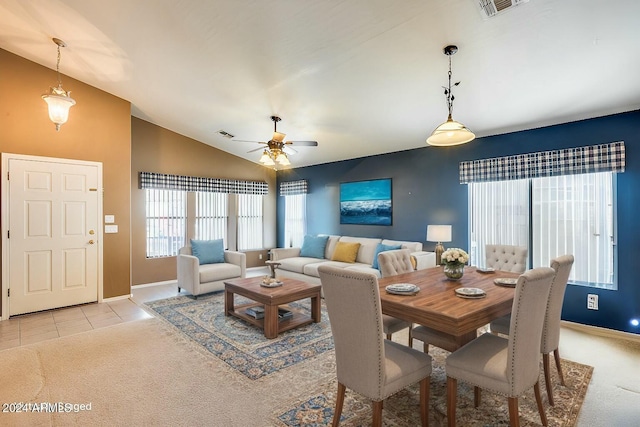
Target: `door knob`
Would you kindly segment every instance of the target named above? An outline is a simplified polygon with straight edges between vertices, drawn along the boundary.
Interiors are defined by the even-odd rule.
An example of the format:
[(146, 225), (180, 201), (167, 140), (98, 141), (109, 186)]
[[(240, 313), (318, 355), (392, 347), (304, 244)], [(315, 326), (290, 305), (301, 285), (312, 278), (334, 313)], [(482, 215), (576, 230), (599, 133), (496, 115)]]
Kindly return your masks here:
[(95, 234), (95, 232), (92, 228), (90, 231), (89, 229), (89, 234), (91, 235)]
[(90, 244), (94, 244), (94, 240), (89, 240), (88, 244), (89, 243)]

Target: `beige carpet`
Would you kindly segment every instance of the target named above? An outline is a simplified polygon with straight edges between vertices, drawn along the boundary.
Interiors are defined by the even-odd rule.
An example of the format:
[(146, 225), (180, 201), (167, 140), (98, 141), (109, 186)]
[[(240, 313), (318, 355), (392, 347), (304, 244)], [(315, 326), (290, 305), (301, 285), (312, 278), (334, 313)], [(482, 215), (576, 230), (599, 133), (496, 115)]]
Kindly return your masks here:
[[(0, 402), (91, 404), (91, 410), (65, 413), (0, 413), (0, 426), (50, 426), (233, 426), (324, 425), (312, 412), (301, 413), (300, 406), (311, 398), (323, 395), (325, 399), (324, 413), (329, 415), (333, 408), (335, 365), (332, 351), (256, 380), (251, 380), (209, 354), (158, 319), (148, 319), (109, 327), (58, 339), (0, 352)], [(556, 397), (563, 403), (557, 407), (557, 417), (548, 410), (551, 426), (573, 425), (586, 391), (592, 369), (587, 366), (565, 362), (569, 378), (567, 388), (558, 387)], [(492, 425), (505, 424), (507, 418), (496, 399), (485, 392), (483, 406), (477, 411), (464, 402), (464, 390), (460, 387), (459, 420), (481, 419), (488, 415)], [(385, 425), (413, 426), (417, 413), (411, 401), (414, 389), (385, 404)], [(349, 415), (343, 426), (370, 424), (370, 410), (367, 401), (350, 392), (344, 415)], [(432, 383), (432, 426), (442, 425), (443, 386), (435, 374)], [(530, 424), (525, 414), (527, 405), (523, 403), (523, 425), (540, 423), (536, 417)], [(294, 413), (295, 423), (284, 423)]]

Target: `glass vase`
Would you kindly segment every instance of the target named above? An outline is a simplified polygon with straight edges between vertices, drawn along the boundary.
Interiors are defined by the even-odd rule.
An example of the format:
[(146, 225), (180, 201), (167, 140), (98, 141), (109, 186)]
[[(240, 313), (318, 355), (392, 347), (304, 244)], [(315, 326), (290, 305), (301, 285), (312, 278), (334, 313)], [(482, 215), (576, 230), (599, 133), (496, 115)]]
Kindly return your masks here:
[(448, 280), (459, 280), (463, 277), (464, 271), (464, 264), (445, 264), (443, 269), (444, 273)]

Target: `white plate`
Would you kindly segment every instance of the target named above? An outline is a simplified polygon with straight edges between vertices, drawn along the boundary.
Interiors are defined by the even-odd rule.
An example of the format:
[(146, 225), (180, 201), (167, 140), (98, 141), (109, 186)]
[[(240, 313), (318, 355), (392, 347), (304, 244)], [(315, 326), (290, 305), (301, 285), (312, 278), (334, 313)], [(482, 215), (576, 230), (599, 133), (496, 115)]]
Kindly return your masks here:
[(485, 298), (486, 296), (486, 294), (483, 294), (475, 296), (469, 296), (460, 294), (456, 294), (457, 297), (468, 299), (478, 299)]
[(496, 278), (493, 283), (499, 286), (511, 287), (515, 287), (517, 283), (518, 278)]
[(260, 285), (264, 287), (271, 288), (278, 287), (283, 285), (283, 282), (279, 281), (278, 282), (274, 282), (270, 283), (261, 282), (261, 284)]
[(462, 287), (464, 288), (459, 288), (455, 289), (456, 294), (460, 296), (467, 297), (474, 297), (476, 298), (485, 296), (486, 294), (484, 290), (477, 288), (472, 288)]
[(413, 284), (405, 283), (397, 283), (399, 284), (394, 284), (386, 286), (385, 289), (388, 293), (399, 295), (415, 295), (419, 291), (419, 287)]
[(485, 268), (479, 267), (477, 267), (477, 271), (481, 273), (492, 273), (496, 270), (490, 267)]

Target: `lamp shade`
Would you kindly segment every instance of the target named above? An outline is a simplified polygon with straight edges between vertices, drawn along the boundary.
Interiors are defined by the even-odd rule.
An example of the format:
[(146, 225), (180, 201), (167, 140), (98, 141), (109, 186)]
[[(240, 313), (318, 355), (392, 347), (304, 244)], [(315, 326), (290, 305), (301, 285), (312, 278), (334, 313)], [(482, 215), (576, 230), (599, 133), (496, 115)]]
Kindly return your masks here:
[(454, 120), (449, 116), (448, 120), (437, 127), (427, 139), (426, 141), (429, 145), (436, 146), (451, 146), (460, 145), (471, 141), (475, 138), (475, 134), (472, 132), (462, 124)]
[(55, 124), (57, 130), (59, 130), (61, 125), (67, 122), (69, 114), (69, 110), (76, 102), (70, 97), (65, 95), (57, 94), (52, 90), (52, 93), (41, 96), (48, 105), (48, 111), (50, 120)]
[(432, 242), (451, 242), (452, 236), (452, 225), (427, 225), (427, 231), (426, 240)]

